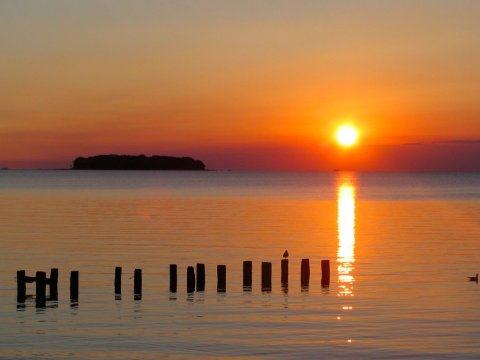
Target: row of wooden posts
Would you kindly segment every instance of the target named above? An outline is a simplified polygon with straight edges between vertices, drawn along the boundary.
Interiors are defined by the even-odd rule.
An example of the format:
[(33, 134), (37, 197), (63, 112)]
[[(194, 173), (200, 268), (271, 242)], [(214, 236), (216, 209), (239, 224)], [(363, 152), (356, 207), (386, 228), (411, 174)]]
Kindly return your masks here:
[[(49, 285), (49, 300), (58, 301), (58, 269), (55, 268), (50, 271), (50, 278), (47, 278), (46, 273), (41, 271), (36, 272), (36, 277), (26, 276), (25, 270), (17, 271), (17, 302), (21, 304), (26, 302), (26, 283), (36, 283), (36, 292), (35, 301), (37, 307), (45, 307), (47, 299), (46, 292), (47, 285)], [(193, 266), (187, 266), (187, 293), (200, 292), (205, 291), (205, 264), (196, 264), (196, 273)], [(261, 262), (261, 287), (262, 291), (271, 291), (272, 287), (272, 262)], [(79, 295), (79, 271), (72, 271), (70, 277), (70, 299), (72, 303), (78, 303)], [(243, 287), (245, 291), (251, 291), (252, 283), (253, 261), (243, 261)], [(217, 265), (217, 292), (226, 292), (227, 283), (226, 278), (227, 265)], [(302, 288), (308, 288), (310, 279), (310, 264), (309, 259), (302, 259), (301, 264), (301, 284)], [(142, 269), (134, 269), (134, 300), (141, 300), (142, 294)], [(322, 287), (328, 287), (330, 283), (330, 265), (329, 260), (321, 260), (322, 275), (321, 282)], [(122, 282), (121, 284), (122, 271), (121, 267), (115, 267), (114, 292), (118, 299), (122, 292)], [(289, 264), (288, 258), (281, 260), (281, 283), (283, 287), (288, 286)], [(170, 264), (170, 292), (177, 293), (177, 264)]]
[[(50, 274), (50, 278), (47, 279), (46, 272), (41, 271), (37, 271), (35, 277), (27, 276), (25, 270), (17, 271), (17, 302), (21, 304), (25, 303), (27, 295), (26, 292), (26, 284), (35, 282), (36, 288), (35, 296), (36, 306), (39, 307), (45, 307), (47, 299), (46, 290), (47, 285), (49, 285), (49, 300), (58, 301), (58, 268), (52, 268)], [(72, 302), (78, 302), (79, 296), (79, 271), (72, 271), (70, 277), (70, 298)]]

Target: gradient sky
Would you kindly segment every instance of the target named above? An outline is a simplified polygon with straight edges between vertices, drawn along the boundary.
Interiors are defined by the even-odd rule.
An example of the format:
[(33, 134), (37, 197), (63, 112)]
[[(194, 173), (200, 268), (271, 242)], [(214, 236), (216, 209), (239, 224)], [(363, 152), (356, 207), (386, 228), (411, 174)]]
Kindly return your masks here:
[[(480, 170), (480, 1), (359, 1), (280, 1), (199, 1), (73, 1), (0, 1), (0, 165), (15, 168), (69, 167), (73, 158), (104, 153), (189, 155), (204, 160), (209, 168), (223, 169), (330, 170), (334, 168), (365, 170)], [(347, 120), (361, 130), (360, 144), (351, 149), (340, 149), (332, 142), (336, 127)]]

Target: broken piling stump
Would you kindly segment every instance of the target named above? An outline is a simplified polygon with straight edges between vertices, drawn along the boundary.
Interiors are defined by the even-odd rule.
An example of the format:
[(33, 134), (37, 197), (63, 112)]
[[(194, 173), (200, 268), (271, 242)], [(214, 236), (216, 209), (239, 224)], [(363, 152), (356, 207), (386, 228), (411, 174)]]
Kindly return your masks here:
[(70, 298), (71, 302), (78, 302), (79, 298), (79, 272), (77, 271), (71, 271), (70, 278)]
[(196, 263), (196, 291), (199, 292), (205, 291), (205, 264)]
[(21, 270), (17, 271), (17, 302), (20, 303), (25, 303), (26, 297), (26, 279), (25, 270)]
[(289, 270), (289, 263), (288, 259), (282, 259), (281, 262), (281, 282), (282, 286), (288, 286)]
[(169, 271), (170, 276), (170, 292), (175, 293), (177, 292), (177, 265), (175, 264), (170, 264), (170, 268), (169, 266), (170, 272)]
[(134, 272), (134, 300), (141, 300), (142, 296), (142, 270), (140, 269), (135, 269)]
[(50, 294), (50, 300), (57, 301), (58, 299), (58, 269), (56, 268), (52, 268), (50, 272), (50, 279), (48, 279), (48, 282), (50, 286), (50, 291), (49, 296)]
[(261, 287), (262, 291), (271, 291), (272, 287), (272, 263), (270, 262), (262, 262), (261, 267)]
[(246, 291), (251, 291), (252, 287), (252, 271), (253, 265), (252, 261), (243, 261), (243, 289)]
[(322, 276), (321, 283), (322, 287), (328, 287), (330, 284), (330, 261), (328, 260), (322, 260), (321, 262)]
[(122, 292), (122, 286), (121, 282), (122, 274), (122, 267), (116, 267), (115, 269), (114, 288), (114, 293), (116, 296), (120, 296)]
[(309, 287), (310, 273), (310, 266), (309, 259), (302, 259), (301, 262), (301, 287), (303, 288), (307, 288)]
[(226, 265), (217, 265), (217, 292), (226, 292)]
[(35, 279), (36, 285), (36, 306), (37, 308), (46, 306), (46, 273), (39, 270), (36, 274), (36, 281)]
[(188, 266), (187, 269), (187, 293), (193, 293), (195, 290), (195, 274), (193, 266)]

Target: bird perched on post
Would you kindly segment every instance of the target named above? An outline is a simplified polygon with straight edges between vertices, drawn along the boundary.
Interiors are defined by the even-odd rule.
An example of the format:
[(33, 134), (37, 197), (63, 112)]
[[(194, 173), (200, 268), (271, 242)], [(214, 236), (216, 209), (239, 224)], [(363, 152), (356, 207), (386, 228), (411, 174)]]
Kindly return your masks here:
[(467, 277), (469, 280), (469, 281), (473, 281), (478, 283), (478, 272), (475, 276), (469, 277), (471, 276)]
[(289, 255), (288, 250), (285, 250), (284, 254), (283, 252), (283, 257), (286, 258), (288, 258)]

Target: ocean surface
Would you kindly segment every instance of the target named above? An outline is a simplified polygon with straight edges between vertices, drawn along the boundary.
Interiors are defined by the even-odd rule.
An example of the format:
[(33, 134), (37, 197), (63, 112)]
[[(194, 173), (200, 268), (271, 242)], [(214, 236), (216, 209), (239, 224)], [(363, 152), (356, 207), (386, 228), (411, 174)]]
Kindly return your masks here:
[[(202, 172), (0, 171), (0, 359), (138, 359), (181, 358), (358, 359), (365, 358), (480, 359), (480, 286), (466, 278), (480, 271), (480, 174), (290, 173)], [(30, 296), (23, 307), (16, 304), (16, 270), (25, 269), (29, 275), (55, 267), (59, 269), (59, 301), (38, 309)], [(186, 267), (198, 263), (206, 263), (206, 292), (186, 294)], [(273, 286), (271, 292), (262, 292), (260, 284), (261, 261), (273, 262)], [(69, 275), (72, 270), (80, 271), (80, 297), (78, 305), (69, 303)], [(250, 292), (242, 288), (242, 261), (253, 260), (253, 286)], [(289, 287), (280, 287), (280, 262), (285, 248), (289, 250)], [(143, 269), (143, 300), (133, 299), (133, 269)], [(115, 300), (113, 284), (115, 266), (123, 266), (123, 299)], [(300, 286), (300, 259), (310, 258), (311, 274), (308, 290)], [(227, 265), (227, 292), (216, 292), (216, 265)], [(321, 287), (321, 259), (331, 260), (331, 286)], [(169, 264), (178, 264), (178, 293), (169, 293)], [(27, 293), (35, 294), (35, 284), (28, 284)]]

